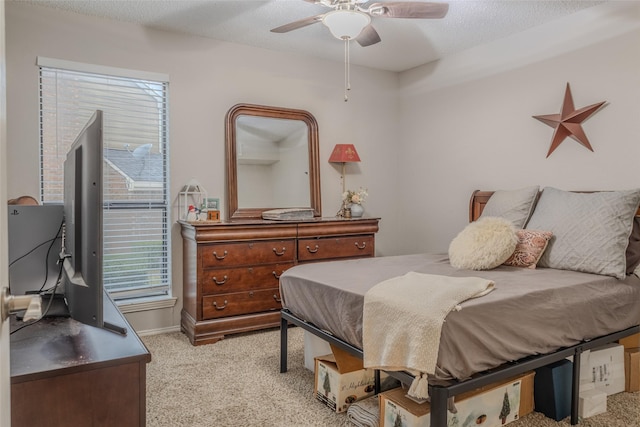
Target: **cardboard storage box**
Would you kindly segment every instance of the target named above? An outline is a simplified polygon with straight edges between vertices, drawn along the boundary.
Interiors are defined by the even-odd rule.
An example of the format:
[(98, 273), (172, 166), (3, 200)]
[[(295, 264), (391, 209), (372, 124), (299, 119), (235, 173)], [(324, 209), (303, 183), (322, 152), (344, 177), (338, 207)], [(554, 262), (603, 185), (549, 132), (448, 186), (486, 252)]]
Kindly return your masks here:
[(624, 361), (625, 367), (625, 391), (632, 392), (640, 391), (640, 348), (631, 348), (625, 350), (625, 357)]
[(620, 338), (619, 343), (624, 346), (625, 349), (634, 348), (639, 348), (640, 346), (640, 333), (639, 333), (621, 339)]
[(607, 392), (595, 388), (594, 382), (587, 385), (582, 387), (579, 393), (579, 401), (578, 414), (580, 418), (586, 418), (603, 413), (607, 411)]
[(589, 356), (589, 372), (591, 376), (590, 382), (594, 383), (596, 389), (604, 391), (609, 395), (624, 391), (625, 387), (624, 362), (624, 347), (620, 344), (613, 343), (598, 348), (592, 349)]
[[(447, 416), (449, 425), (481, 425), (485, 427), (498, 427), (515, 420), (533, 411), (534, 403), (534, 372), (530, 372), (522, 376), (478, 389), (455, 397), (456, 415), (448, 411)], [(426, 402), (420, 404), (406, 396), (407, 390), (398, 388), (380, 394), (380, 427), (392, 427), (400, 425), (404, 427), (430, 427), (430, 405)]]
[[(581, 355), (580, 360), (580, 385), (586, 384), (592, 382), (592, 374), (590, 368), (590, 350), (584, 350)], [(573, 356), (568, 356), (570, 357), (565, 358), (573, 363)]]
[(343, 351), (331, 346), (333, 353), (315, 358), (315, 380), (314, 393), (316, 398), (338, 413), (345, 412), (352, 403), (373, 395), (375, 387), (374, 370), (364, 369), (362, 360)]
[[(352, 403), (374, 395), (375, 389), (375, 369), (363, 369), (363, 360), (330, 344), (331, 354), (315, 357), (315, 380), (314, 393), (317, 399), (324, 403), (330, 408), (337, 412), (345, 412)], [(382, 391), (398, 387), (400, 382), (381, 371), (380, 378)]]
[[(426, 402), (420, 404), (406, 396), (407, 390), (401, 387), (379, 394), (380, 420), (380, 427), (393, 427), (397, 426), (408, 427), (428, 427), (430, 424), (430, 404)], [(450, 421), (451, 413), (447, 413)]]

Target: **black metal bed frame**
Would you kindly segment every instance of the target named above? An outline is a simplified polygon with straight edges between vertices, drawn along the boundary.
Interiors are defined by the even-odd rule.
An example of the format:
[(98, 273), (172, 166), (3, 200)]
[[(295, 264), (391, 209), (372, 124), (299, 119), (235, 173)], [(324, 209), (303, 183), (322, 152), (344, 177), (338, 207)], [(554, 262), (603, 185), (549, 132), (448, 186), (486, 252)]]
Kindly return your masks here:
[[(447, 403), (448, 399), (465, 392), (533, 370), (550, 364), (573, 355), (572, 389), (571, 404), (571, 424), (575, 425), (579, 423), (578, 416), (580, 368), (581, 355), (583, 351), (601, 346), (640, 332), (640, 324), (627, 329), (585, 341), (572, 346), (560, 349), (550, 354), (530, 356), (475, 375), (470, 379), (463, 381), (451, 381), (441, 384), (429, 384), (430, 406), (431, 406), (430, 421), (432, 427), (447, 427)], [(284, 308), (281, 312), (281, 336), (280, 373), (287, 372), (288, 323), (296, 325), (340, 348), (358, 357), (363, 358), (362, 350), (305, 321), (300, 319)], [(414, 377), (406, 372), (385, 372), (405, 384), (410, 384)], [(375, 374), (376, 384), (376, 395), (380, 390), (380, 374), (377, 370)]]

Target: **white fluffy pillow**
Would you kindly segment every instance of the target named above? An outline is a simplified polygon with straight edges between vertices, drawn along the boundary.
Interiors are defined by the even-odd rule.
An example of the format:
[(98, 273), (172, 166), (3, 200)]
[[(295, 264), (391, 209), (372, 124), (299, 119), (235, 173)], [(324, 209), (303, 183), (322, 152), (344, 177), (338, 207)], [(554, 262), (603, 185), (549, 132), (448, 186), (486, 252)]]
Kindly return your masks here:
[(460, 269), (485, 270), (494, 268), (502, 264), (514, 253), (518, 240), (515, 227), (512, 222), (507, 219), (499, 217), (482, 217), (476, 221), (469, 224), (453, 239), (449, 247), (449, 254), (450, 264), (454, 267)]

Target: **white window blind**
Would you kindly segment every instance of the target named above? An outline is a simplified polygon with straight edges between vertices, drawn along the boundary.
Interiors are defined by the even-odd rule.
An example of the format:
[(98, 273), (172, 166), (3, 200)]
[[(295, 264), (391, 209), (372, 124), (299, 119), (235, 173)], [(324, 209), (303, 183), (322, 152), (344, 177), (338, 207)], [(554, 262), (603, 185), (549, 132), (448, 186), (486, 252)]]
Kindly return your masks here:
[(80, 71), (44, 66), (39, 60), (40, 73), (41, 198), (44, 203), (59, 203), (63, 201), (63, 163), (70, 145), (96, 109), (102, 110), (104, 120), (103, 211), (103, 281), (105, 288), (115, 300), (164, 295), (169, 295), (171, 282), (168, 177), (168, 81), (158, 81), (88, 72), (82, 66)]

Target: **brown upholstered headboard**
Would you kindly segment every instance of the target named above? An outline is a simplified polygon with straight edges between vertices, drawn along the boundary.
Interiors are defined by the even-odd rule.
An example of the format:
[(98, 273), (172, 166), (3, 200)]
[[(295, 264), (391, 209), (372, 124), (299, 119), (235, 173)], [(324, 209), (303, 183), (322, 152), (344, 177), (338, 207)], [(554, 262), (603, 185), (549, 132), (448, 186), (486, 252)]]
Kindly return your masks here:
[[(493, 193), (493, 191), (487, 191), (475, 190), (472, 194), (470, 202), (469, 211), (469, 220), (470, 222), (474, 221), (479, 218), (487, 202)], [(636, 212), (636, 216), (640, 216), (640, 206)]]

